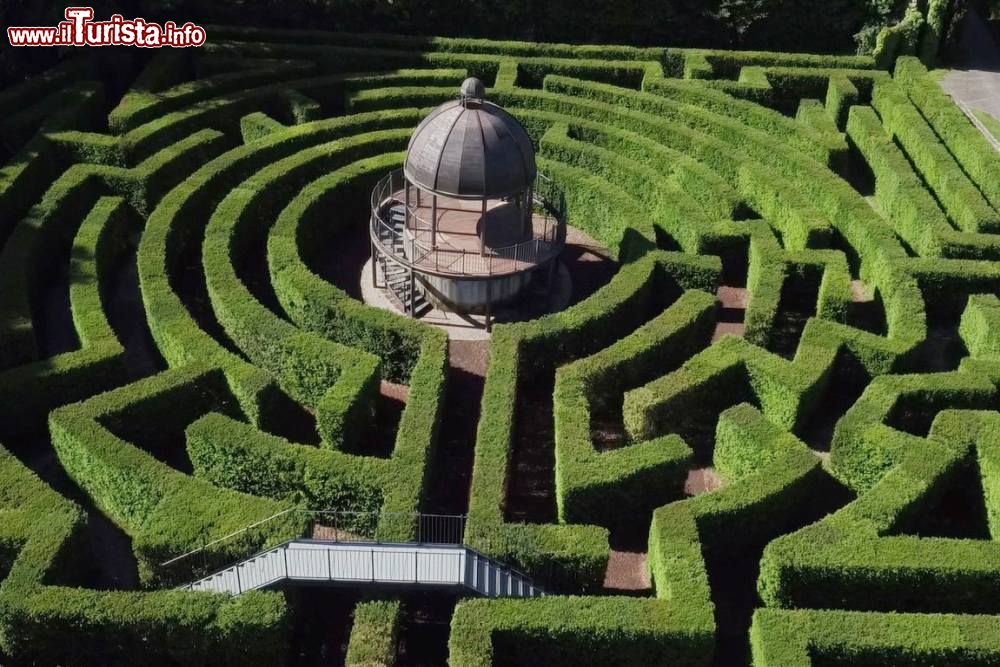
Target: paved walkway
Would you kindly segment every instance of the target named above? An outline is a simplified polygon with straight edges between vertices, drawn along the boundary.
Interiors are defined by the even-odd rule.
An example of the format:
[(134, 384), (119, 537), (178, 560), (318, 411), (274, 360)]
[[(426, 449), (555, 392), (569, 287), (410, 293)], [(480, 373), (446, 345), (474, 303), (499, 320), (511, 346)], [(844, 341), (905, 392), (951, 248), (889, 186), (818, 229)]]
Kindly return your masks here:
[[(942, 88), (958, 102), (973, 110), (978, 110), (988, 113), (1000, 122), (1000, 48), (997, 44), (989, 27), (981, 18), (971, 13), (963, 21), (961, 28), (961, 40), (958, 46), (956, 69), (948, 73), (941, 81)], [(981, 131), (989, 132), (980, 127)]]
[(1000, 121), (1000, 71), (973, 70), (953, 70), (944, 77), (941, 84), (945, 91), (955, 99), (965, 104), (972, 109), (984, 111)]

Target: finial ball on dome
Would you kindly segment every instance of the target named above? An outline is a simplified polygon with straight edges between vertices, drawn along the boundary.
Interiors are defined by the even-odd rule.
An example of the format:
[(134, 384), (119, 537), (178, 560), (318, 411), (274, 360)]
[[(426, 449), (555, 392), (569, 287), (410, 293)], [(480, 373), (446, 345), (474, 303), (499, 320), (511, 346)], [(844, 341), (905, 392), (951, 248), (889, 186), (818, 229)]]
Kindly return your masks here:
[(469, 77), (462, 82), (461, 89), (461, 95), (463, 99), (483, 100), (485, 98), (486, 88), (482, 81), (475, 77)]

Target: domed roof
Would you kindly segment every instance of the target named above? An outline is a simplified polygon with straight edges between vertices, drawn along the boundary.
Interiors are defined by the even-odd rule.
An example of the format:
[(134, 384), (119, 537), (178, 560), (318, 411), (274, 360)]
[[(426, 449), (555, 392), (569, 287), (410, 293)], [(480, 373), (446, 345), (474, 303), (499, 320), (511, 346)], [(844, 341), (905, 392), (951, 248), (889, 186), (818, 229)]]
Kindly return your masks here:
[(534, 150), (528, 134), (516, 119), (500, 107), (483, 99), (485, 88), (478, 79), (471, 78), (462, 83), (460, 99), (444, 103), (431, 112), (418, 126), (411, 137), (404, 166), (404, 174), (410, 182), (426, 190), (463, 199), (478, 199), (497, 198), (517, 193), (533, 183), (536, 176)]

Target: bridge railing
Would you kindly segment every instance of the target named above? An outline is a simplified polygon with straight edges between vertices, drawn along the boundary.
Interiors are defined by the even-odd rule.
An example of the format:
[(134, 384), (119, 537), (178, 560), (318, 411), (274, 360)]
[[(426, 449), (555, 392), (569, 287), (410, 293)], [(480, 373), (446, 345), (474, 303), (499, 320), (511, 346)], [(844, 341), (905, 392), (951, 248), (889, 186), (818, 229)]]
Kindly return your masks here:
[[(400, 539), (380, 534), (387, 525), (393, 530), (400, 530), (413, 536), (409, 542), (431, 545), (461, 545), (463, 540), (466, 519), (465, 515), (324, 510), (311, 510), (300, 508), (290, 508), (214, 540), (207, 540), (199, 546), (160, 563), (160, 568), (174, 572), (186, 572), (191, 579), (217, 568), (220, 564), (209, 556), (224, 544), (246, 542), (253, 545), (254, 540), (246, 540), (246, 536), (265, 530), (268, 525), (299, 516), (307, 518), (306, 529), (301, 537), (341, 542), (396, 542)], [(262, 548), (258, 542), (255, 547), (247, 547), (242, 557), (250, 557)], [(276, 545), (262, 545), (266, 549)]]
[(264, 588), (282, 582), (326, 582), (462, 586), (465, 580), (466, 550), (430, 552), (391, 546), (383, 547), (326, 549), (311, 547), (309, 543), (292, 542), (258, 554), (249, 559), (220, 570), (202, 580), (186, 585), (186, 589), (225, 592), (237, 595), (249, 590)]

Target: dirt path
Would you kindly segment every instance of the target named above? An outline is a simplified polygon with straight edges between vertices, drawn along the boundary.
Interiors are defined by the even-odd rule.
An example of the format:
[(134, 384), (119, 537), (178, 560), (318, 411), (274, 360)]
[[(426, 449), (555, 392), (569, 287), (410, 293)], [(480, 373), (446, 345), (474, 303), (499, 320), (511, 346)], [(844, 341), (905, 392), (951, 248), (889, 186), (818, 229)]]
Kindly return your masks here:
[(431, 464), (432, 474), (429, 493), (425, 499), (424, 510), (429, 513), (444, 514), (463, 514), (467, 512), (475, 445), (485, 373), (488, 365), (488, 341), (452, 340), (449, 344), (449, 365), (441, 430)]
[[(13, 453), (45, 483), (64, 497), (79, 504), (86, 512), (88, 517), (84, 541), (89, 553), (77, 555), (76, 562), (86, 565), (81, 579), (66, 583), (104, 590), (135, 590), (139, 587), (138, 568), (130, 537), (95, 507), (90, 499), (68, 476), (56, 456), (47, 434), (31, 437), (7, 444)], [(65, 583), (58, 580), (49, 583)]]
[(713, 343), (727, 335), (734, 335), (743, 338), (745, 331), (745, 313), (749, 297), (747, 288), (723, 285), (717, 289), (717, 299), (719, 303), (717, 323), (712, 336)]
[(153, 374), (166, 367), (149, 330), (140, 291), (137, 267), (137, 250), (139, 238), (137, 234), (131, 241), (128, 251), (113, 269), (108, 277), (104, 305), (107, 318), (120, 343), (125, 347), (125, 360), (131, 378), (138, 379)]

